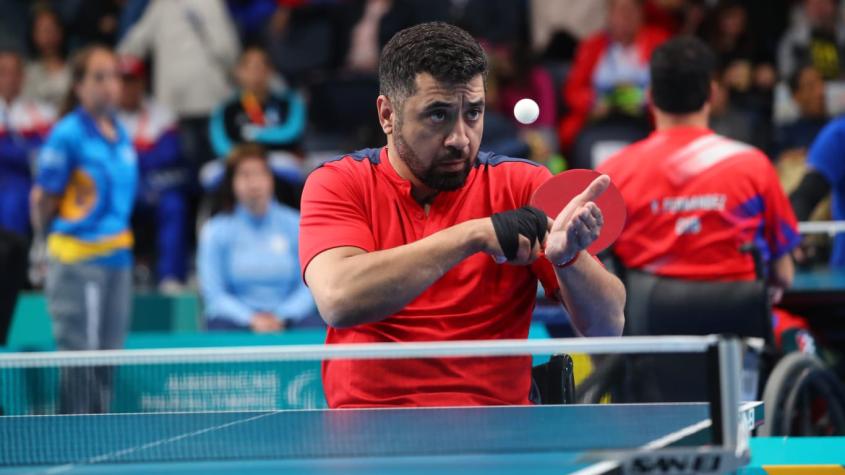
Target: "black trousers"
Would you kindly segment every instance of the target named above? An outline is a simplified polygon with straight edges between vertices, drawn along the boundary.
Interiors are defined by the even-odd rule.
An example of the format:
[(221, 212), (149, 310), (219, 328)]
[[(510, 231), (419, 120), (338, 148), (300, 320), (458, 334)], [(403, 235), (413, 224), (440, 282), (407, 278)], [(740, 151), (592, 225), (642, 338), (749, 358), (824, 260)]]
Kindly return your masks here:
[(18, 296), (26, 281), (28, 261), (28, 246), (27, 239), (15, 233), (0, 228), (0, 345), (6, 345), (7, 337)]

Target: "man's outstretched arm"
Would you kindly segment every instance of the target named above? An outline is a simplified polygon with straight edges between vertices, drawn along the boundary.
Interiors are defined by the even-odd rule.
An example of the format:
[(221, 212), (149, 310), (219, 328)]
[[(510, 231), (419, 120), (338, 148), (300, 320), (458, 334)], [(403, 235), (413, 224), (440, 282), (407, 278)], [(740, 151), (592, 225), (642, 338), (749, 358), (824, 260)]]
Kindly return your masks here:
[[(314, 257), (306, 268), (305, 279), (311, 290), (323, 319), (331, 326), (340, 328), (379, 321), (401, 310), (460, 262), (479, 251), (493, 255), (502, 255), (491, 219), (484, 218), (467, 221), (435, 233), (421, 240), (391, 249), (370, 252), (354, 247), (340, 247), (327, 250)], [(517, 257), (508, 263), (515, 265), (531, 264), (539, 255), (539, 243), (532, 247), (527, 238), (520, 236)]]

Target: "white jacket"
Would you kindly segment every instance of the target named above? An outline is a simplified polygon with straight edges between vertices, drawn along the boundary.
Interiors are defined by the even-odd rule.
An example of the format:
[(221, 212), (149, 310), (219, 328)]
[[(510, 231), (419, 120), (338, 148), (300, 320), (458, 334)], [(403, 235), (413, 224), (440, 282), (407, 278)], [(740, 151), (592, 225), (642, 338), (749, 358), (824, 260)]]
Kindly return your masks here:
[(213, 108), (230, 94), (228, 75), (236, 62), (239, 51), (239, 43), (235, 27), (227, 11), (224, 0), (152, 0), (141, 19), (128, 32), (118, 48), (119, 52), (143, 58), (152, 52), (155, 76), (153, 83), (153, 91), (157, 100), (171, 108), (181, 117), (197, 117), (209, 115)]

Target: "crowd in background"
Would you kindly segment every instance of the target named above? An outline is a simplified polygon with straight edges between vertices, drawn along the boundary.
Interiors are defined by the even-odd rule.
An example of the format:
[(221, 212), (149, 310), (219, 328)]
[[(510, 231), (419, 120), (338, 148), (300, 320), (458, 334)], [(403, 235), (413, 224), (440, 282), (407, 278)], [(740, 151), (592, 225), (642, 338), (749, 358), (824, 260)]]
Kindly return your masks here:
[[(266, 301), (276, 284), (284, 298), (272, 298), (281, 323), (302, 319), (314, 310), (301, 283), (296, 256), (296, 210), (306, 174), (322, 161), (337, 154), (385, 143), (375, 112), (379, 50), (395, 32), (419, 22), (441, 20), (460, 25), (480, 40), (490, 59), (483, 149), (534, 159), (558, 171), (568, 166), (593, 168), (624, 145), (647, 135), (652, 127), (647, 105), (650, 51), (672, 35), (696, 35), (706, 41), (718, 56), (717, 93), (712, 102), (712, 129), (762, 149), (778, 166), (787, 189), (797, 183), (808, 147), (830, 118), (845, 110), (845, 18), (838, 0), (77, 0), (48, 1), (2, 0), (0, 5), (0, 231), (30, 242), (35, 241), (27, 210), (35, 157), (55, 122), (68, 111), (66, 101), (74, 79), (70, 64), (73, 53), (90, 44), (102, 44), (117, 52), (122, 88), (117, 115), (138, 153), (138, 185), (133, 216), (136, 286), (156, 286), (164, 292), (181, 292), (197, 274), (210, 319), (217, 327), (248, 326), (255, 311), (249, 302)], [(524, 96), (538, 101), (541, 115), (532, 125), (519, 124), (512, 116), (513, 105)], [(281, 265), (269, 270), (255, 249), (280, 254)], [(260, 144), (261, 149), (246, 149), (256, 163), (244, 159), (242, 143)], [(238, 247), (232, 239), (237, 234), (253, 244)], [(249, 246), (250, 254), (233, 255)]]

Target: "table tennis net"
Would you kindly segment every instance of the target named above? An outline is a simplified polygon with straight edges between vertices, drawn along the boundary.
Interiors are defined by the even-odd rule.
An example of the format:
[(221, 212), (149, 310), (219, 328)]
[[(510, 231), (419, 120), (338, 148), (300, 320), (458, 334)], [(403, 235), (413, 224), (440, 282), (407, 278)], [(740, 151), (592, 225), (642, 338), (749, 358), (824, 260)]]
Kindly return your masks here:
[[(431, 453), (493, 453), (501, 451), (553, 451), (555, 438), (540, 443), (529, 433), (501, 440), (478, 435), (484, 431), (485, 418), (456, 418), (447, 413), (430, 413), (425, 417), (442, 425), (437, 429), (449, 434), (441, 444), (418, 447), (412, 430), (397, 445), (383, 447), (381, 434), (398, 424), (416, 427), (421, 422), (402, 414), (385, 418), (366, 417), (366, 412), (352, 412), (344, 416), (322, 416), (338, 411), (327, 411), (321, 375), (322, 362), (374, 364), (371, 378), (389, 380), (388, 373), (405, 371), (409, 365), (436, 369), (446, 362), (460, 362), (477, 371), (489, 371), (492, 378), (498, 365), (517, 362), (527, 369), (564, 350), (597, 350), (603, 342), (557, 347), (552, 339), (540, 343), (530, 342), (421, 345), (356, 345), (308, 346), (116, 351), (0, 355), (0, 465), (48, 465), (72, 463), (125, 462), (373, 456), (416, 455)], [(520, 412), (495, 416), (513, 419), (518, 430)], [(588, 441), (601, 449), (600, 435)], [(640, 351), (667, 350), (644, 345)], [(707, 407), (699, 407), (701, 417), (707, 417)]]
[(99, 364), (75, 367), (57, 366), (0, 369), (0, 407), (5, 415), (35, 415), (219, 411), (260, 411), (284, 409), (308, 409), (325, 407), (320, 375), (320, 362), (274, 362), (262, 361), (260, 351), (256, 351), (255, 361), (235, 362), (190, 362), (111, 364), (106, 360)]

